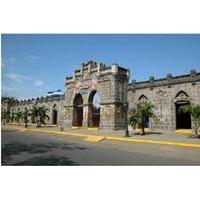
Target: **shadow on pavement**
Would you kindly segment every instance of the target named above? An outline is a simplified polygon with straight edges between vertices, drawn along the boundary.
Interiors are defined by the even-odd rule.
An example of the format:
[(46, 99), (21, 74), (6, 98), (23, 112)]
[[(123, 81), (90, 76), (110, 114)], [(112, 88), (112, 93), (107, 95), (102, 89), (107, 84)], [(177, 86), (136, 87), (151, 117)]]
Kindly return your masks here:
[(11, 130), (5, 129), (1, 129), (2, 132), (11, 133), (13, 133), (13, 131), (19, 131), (19, 129), (11, 129), (13, 130), (9, 129)]
[(67, 166), (72, 165), (79, 165), (75, 163), (75, 162), (64, 156), (38, 156), (40, 157), (35, 157), (31, 159), (16, 163), (16, 164), (13, 165), (18, 166), (56, 166), (65, 165)]
[(150, 135), (162, 135), (164, 133), (158, 132), (146, 132), (142, 135), (141, 134), (140, 132), (135, 132), (137, 133), (133, 133), (133, 135), (137, 135), (143, 136)]
[(193, 139), (200, 139), (200, 135), (190, 135), (186, 138)]
[[(11, 156), (21, 154), (19, 153), (26, 152), (30, 154), (40, 153), (44, 153), (54, 150), (52, 149), (67, 150), (73, 151), (76, 150), (85, 150), (88, 148), (76, 146), (71, 146), (71, 144), (61, 143), (50, 142), (45, 144), (39, 143), (30, 144), (26, 144), (19, 142), (13, 142), (2, 145), (2, 152), (1, 150), (2, 158), (2, 165), (6, 165), (7, 161), (8, 161), (12, 160)], [(15, 164), (16, 165), (65, 165), (74, 164), (75, 166), (75, 163), (71, 163), (74, 161), (70, 161), (68, 158), (64, 157), (47, 157), (40, 156), (42, 157), (36, 157), (32, 159)], [(38, 163), (41, 161), (41, 164)]]

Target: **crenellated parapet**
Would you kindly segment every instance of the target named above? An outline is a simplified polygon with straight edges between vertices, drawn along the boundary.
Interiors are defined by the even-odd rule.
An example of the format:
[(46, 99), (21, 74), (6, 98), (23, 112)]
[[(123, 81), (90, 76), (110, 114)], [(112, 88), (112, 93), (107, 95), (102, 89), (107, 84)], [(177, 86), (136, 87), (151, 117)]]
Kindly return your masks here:
[(129, 69), (126, 69), (121, 67), (117, 64), (115, 63), (109, 66), (105, 64), (101, 63), (98, 63), (94, 61), (89, 61), (86, 63), (82, 63), (80, 67), (73, 72), (73, 76), (67, 77), (66, 77), (65, 81), (65, 85), (72, 83), (79, 79), (83, 79), (95, 74), (95, 76), (99, 77), (104, 76), (108, 74), (110, 75), (111, 74), (115, 75), (116, 74), (119, 76), (124, 77), (122, 76), (129, 77), (130, 72)]
[(24, 100), (20, 101), (21, 105), (35, 104), (40, 103), (46, 103), (55, 101), (60, 102), (58, 101), (64, 100), (64, 95), (61, 95), (57, 96), (47, 96), (45, 97), (41, 96), (43, 97), (38, 97), (34, 99), (34, 98), (26, 100)]
[(130, 85), (129, 83), (128, 90), (134, 90), (146, 88), (150, 88), (152, 91), (154, 87), (167, 86), (168, 86), (169, 89), (172, 85), (174, 85), (186, 83), (190, 83), (193, 85), (195, 85), (197, 81), (200, 81), (200, 72), (197, 73), (195, 70), (191, 70), (190, 74), (183, 75), (179, 76), (172, 76), (172, 74), (167, 74), (166, 78), (158, 79), (156, 79), (152, 76), (150, 77), (148, 81), (144, 81), (138, 82), (135, 80), (134, 79)]
[(29, 99), (22, 100), (20, 101), (16, 99), (12, 98), (2, 98), (2, 103), (6, 103), (10, 105), (10, 106), (14, 106), (29, 105), (33, 105), (39, 103), (45, 103), (52, 102), (54, 101), (59, 102), (63, 100), (64, 100), (64, 95), (61, 95), (57, 96), (52, 96), (40, 97)]

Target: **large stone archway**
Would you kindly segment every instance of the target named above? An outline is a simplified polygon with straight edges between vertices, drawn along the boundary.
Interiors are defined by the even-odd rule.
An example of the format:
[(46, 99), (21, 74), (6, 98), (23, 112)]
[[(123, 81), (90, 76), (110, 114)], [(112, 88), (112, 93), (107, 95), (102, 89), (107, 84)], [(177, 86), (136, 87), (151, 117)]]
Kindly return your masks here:
[[(83, 103), (82, 109), (83, 113), (82, 128), (87, 128), (93, 126), (91, 122), (91, 116), (89, 112), (91, 111), (91, 102), (87, 100), (90, 98), (90, 94), (93, 94), (92, 91), (98, 91), (101, 95), (100, 109), (99, 116), (100, 120), (96, 123), (101, 129), (122, 130), (126, 128), (127, 114), (128, 103), (127, 102), (127, 91), (129, 75), (129, 70), (118, 66), (119, 65), (115, 64), (108, 66), (91, 61), (87, 63), (82, 64), (80, 68), (74, 71), (73, 77), (67, 77), (65, 83), (65, 106), (66, 112), (65, 121), (64, 125), (71, 128), (74, 123), (74, 113), (76, 108), (74, 106), (74, 97), (78, 94), (82, 95)], [(98, 114), (96, 111), (96, 118)], [(93, 117), (94, 120), (94, 114)]]
[(73, 108), (73, 126), (81, 127), (82, 126), (83, 118), (83, 99), (81, 94), (80, 93), (76, 94), (76, 95), (74, 99)]
[(100, 123), (100, 98), (99, 94), (96, 90), (92, 90), (90, 94), (88, 100), (88, 127), (92, 128), (93, 127), (99, 127)]

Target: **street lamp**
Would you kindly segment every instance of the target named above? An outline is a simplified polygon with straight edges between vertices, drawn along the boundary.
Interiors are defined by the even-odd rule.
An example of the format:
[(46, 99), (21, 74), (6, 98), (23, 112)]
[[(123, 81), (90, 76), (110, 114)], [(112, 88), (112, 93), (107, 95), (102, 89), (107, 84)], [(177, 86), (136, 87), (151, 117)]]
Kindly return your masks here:
[(127, 113), (128, 109), (128, 102), (126, 106), (125, 104), (125, 115), (126, 113), (125, 118), (125, 137), (130, 137), (128, 127)]

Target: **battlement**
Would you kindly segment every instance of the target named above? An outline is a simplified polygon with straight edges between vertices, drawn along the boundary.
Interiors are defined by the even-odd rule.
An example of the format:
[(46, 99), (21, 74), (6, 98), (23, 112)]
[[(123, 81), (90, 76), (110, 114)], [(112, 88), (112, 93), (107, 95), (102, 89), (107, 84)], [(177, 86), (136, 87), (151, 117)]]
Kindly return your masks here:
[(129, 69), (123, 68), (119, 66), (119, 65), (115, 63), (110, 66), (107, 65), (102, 63), (98, 63), (94, 61), (89, 61), (86, 63), (82, 63), (79, 69), (74, 70), (73, 76), (67, 77), (66, 76), (65, 83), (66, 84), (73, 82), (77, 79), (81, 77), (81, 78), (87, 75), (89, 75), (95, 73), (99, 76), (107, 74), (119, 74), (123, 76), (128, 76), (129, 78), (130, 71), (129, 73)]
[(156, 79), (152, 76), (146, 81), (136, 82), (136, 80), (133, 80), (132, 83), (129, 84), (128, 89), (129, 90), (135, 90), (139, 89), (148, 88), (153, 89), (153, 87), (166, 86), (167, 86), (170, 88), (172, 85), (186, 83), (190, 83), (194, 85), (198, 81), (200, 81), (200, 72), (197, 73), (195, 70), (191, 70), (189, 74), (177, 76), (174, 76), (173, 78), (172, 74), (167, 74), (166, 78)]
[(52, 96), (40, 97), (29, 99), (22, 100), (20, 101), (16, 99), (12, 98), (8, 98), (4, 97), (2, 99), (2, 103), (7, 103), (7, 102), (13, 106), (22, 105), (26, 105), (40, 103), (47, 102), (45, 103), (55, 101), (60, 102), (58, 101), (64, 100), (64, 95), (60, 95), (58, 96)]

